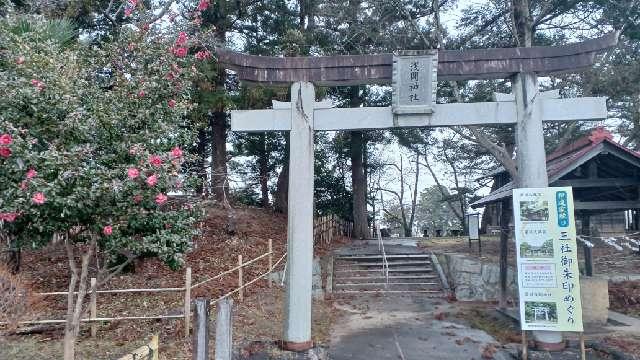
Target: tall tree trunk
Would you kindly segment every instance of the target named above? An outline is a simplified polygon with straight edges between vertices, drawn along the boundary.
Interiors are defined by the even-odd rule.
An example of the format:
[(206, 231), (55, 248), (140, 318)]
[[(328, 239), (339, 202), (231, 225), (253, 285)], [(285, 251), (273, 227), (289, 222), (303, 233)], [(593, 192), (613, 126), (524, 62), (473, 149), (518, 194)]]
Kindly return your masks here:
[(353, 237), (359, 239), (368, 238), (369, 236), (367, 217), (366, 190), (366, 178), (364, 173), (363, 160), (363, 133), (360, 131), (352, 131), (350, 141), (351, 151), (353, 206), (353, 212), (354, 226)]
[(411, 213), (410, 215), (409, 226), (411, 230), (411, 236), (413, 236), (413, 231), (412, 233), (414, 223), (417, 206), (418, 194), (418, 186), (419, 178), (420, 170), (419, 172), (420, 167), (419, 156), (421, 155), (416, 150), (416, 159), (415, 157), (416, 165), (415, 171), (414, 186), (413, 191), (411, 199)]
[[(75, 356), (75, 345), (80, 329), (80, 322), (85, 309), (83, 306), (84, 300), (87, 293), (87, 280), (89, 264), (93, 250), (95, 247), (95, 241), (92, 241), (81, 256), (81, 260), (80, 269), (78, 269), (72, 244), (67, 237), (66, 247), (68, 260), (71, 272), (71, 276), (68, 289), (67, 300), (67, 310), (64, 334), (64, 351), (63, 356), (64, 360), (74, 360)], [(74, 292), (77, 284), (77, 294)]]
[(208, 175), (206, 169), (206, 162), (207, 154), (206, 150), (207, 144), (207, 138), (205, 129), (200, 129), (198, 132), (198, 137), (197, 152), (198, 158), (196, 166), (199, 175), (201, 179), (201, 182), (198, 186), (196, 190), (202, 197), (206, 197), (208, 193)]
[(228, 202), (227, 164), (227, 116), (223, 109), (219, 109), (212, 114), (211, 121), (212, 143), (212, 162), (211, 166), (212, 190), (215, 200), (227, 206)]
[[(369, 238), (366, 195), (367, 191), (367, 180), (364, 168), (364, 156), (365, 141), (362, 131), (352, 131), (350, 137), (352, 180), (353, 204), (353, 218), (354, 222), (353, 237), (358, 239)], [(362, 103), (359, 93), (359, 86), (352, 86), (350, 89), (350, 106), (354, 108), (359, 107)]]
[(287, 133), (285, 143), (285, 156), (283, 166), (278, 178), (276, 186), (276, 190), (274, 198), (274, 207), (276, 211), (282, 213), (286, 213), (288, 208), (288, 189), (289, 167), (289, 161), (290, 141), (289, 136)]
[[(221, 101), (213, 111), (211, 125), (212, 139), (211, 137), (212, 159), (211, 167), (212, 185), (212, 192), (216, 201), (217, 201), (228, 207), (227, 157), (227, 151), (226, 147), (227, 141), (227, 115), (225, 112), (224, 101)], [(220, 66), (218, 68), (214, 91), (221, 97), (226, 91), (226, 70)], [(226, 29), (223, 27), (218, 27), (215, 31), (215, 38), (216, 42), (223, 46), (226, 42)], [(222, 12), (223, 7), (219, 6), (220, 20), (227, 16)]]
[(17, 240), (13, 239), (10, 243), (9, 254), (7, 264), (10, 270), (13, 274), (17, 274), (20, 270), (21, 264), (21, 249), (20, 245)]
[(529, 0), (512, 0), (511, 4), (512, 8), (512, 17), (515, 33), (516, 44), (520, 47), (531, 47), (533, 38), (533, 19), (530, 11)]
[(259, 172), (261, 192), (261, 205), (264, 209), (269, 207), (268, 179), (269, 178), (268, 167), (268, 157), (266, 146), (266, 134), (262, 133), (260, 136), (260, 145), (258, 163), (259, 161)]

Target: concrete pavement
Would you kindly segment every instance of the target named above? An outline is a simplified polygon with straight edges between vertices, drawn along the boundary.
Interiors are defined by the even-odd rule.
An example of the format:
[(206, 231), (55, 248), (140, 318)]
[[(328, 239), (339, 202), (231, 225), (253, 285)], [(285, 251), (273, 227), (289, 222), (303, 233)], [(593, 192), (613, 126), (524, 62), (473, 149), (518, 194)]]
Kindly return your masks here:
[[(336, 301), (336, 307), (343, 311), (341, 317), (336, 320), (332, 328), (329, 352), (329, 358), (333, 360), (363, 360), (386, 359), (416, 360), (420, 359), (441, 360), (451, 360), (490, 359), (503, 360), (512, 359), (509, 355), (497, 349), (497, 341), (485, 332), (452, 322), (440, 315), (451, 309), (449, 304), (440, 299), (432, 299), (415, 295), (391, 295), (379, 296), (373, 295), (356, 295), (351, 299), (343, 299)], [(491, 353), (493, 357), (482, 357), (484, 352), (485, 356)]]

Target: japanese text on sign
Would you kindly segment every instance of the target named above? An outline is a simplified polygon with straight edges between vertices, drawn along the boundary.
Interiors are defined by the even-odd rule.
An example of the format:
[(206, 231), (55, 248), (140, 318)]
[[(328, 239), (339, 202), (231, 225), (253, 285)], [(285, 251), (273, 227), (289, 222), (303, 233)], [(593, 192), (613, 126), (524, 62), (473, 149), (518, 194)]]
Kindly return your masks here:
[(514, 213), (519, 285), (521, 325), (523, 330), (578, 331), (583, 331), (575, 225), (573, 218), (573, 204), (572, 191), (570, 187), (560, 188), (520, 189), (513, 190)]

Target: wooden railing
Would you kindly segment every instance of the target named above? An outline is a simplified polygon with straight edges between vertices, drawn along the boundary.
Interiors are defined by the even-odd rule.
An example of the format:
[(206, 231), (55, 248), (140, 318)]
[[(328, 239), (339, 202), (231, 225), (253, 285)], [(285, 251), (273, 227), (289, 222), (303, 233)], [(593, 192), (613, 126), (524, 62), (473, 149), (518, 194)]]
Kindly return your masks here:
[(342, 220), (334, 215), (325, 216), (314, 218), (314, 243), (317, 244), (326, 245), (331, 244), (334, 239), (340, 236), (351, 237), (353, 229), (353, 223)]

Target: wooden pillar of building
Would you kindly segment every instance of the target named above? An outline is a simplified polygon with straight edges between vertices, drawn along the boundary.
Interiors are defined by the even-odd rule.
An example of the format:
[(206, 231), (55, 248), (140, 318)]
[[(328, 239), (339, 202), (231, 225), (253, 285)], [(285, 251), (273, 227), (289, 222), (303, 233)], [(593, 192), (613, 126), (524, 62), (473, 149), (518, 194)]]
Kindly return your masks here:
[(502, 309), (507, 307), (508, 288), (508, 251), (510, 232), (509, 222), (510, 222), (512, 210), (511, 201), (510, 197), (502, 200), (500, 208), (500, 251), (500, 294), (499, 305)]
[[(592, 249), (587, 245), (583, 243), (583, 249), (585, 265), (585, 275), (590, 277), (593, 276), (593, 268)], [(585, 236), (589, 236), (591, 234), (590, 229), (590, 214), (587, 212), (581, 212), (579, 216), (580, 216), (582, 225), (581, 226), (581, 235)]]

